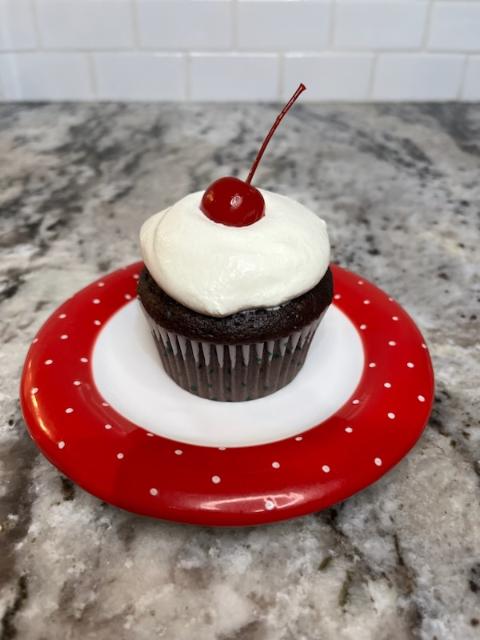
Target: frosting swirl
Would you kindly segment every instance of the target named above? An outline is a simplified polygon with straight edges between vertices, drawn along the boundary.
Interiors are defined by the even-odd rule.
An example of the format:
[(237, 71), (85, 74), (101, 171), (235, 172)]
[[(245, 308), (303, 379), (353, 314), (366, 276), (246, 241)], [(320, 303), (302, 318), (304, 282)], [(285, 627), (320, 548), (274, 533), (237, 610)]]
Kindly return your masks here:
[(319, 283), (328, 268), (330, 257), (330, 248), (326, 223), (303, 205), (287, 197), (260, 189), (265, 201), (265, 216), (251, 226), (233, 227), (219, 224), (206, 217), (199, 208), (203, 192), (199, 191), (188, 195), (170, 207), (150, 217), (143, 225), (140, 232), (140, 244), (145, 265), (157, 284), (170, 296), (187, 307), (202, 314), (219, 317), (230, 315), (244, 309), (275, 307), (304, 293)]

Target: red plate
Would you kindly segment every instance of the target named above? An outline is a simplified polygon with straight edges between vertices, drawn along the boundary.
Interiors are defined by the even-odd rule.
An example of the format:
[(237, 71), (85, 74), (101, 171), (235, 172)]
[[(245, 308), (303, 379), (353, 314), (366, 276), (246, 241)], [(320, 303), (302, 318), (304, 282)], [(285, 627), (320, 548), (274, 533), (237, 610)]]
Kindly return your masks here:
[[(248, 525), (272, 522), (320, 510), (346, 498), (377, 480), (407, 453), (419, 437), (428, 420), (433, 399), (433, 372), (427, 348), (418, 329), (404, 310), (383, 292), (354, 273), (333, 265), (336, 293), (333, 307), (319, 329), (304, 369), (292, 384), (268, 398), (245, 403), (218, 403), (198, 398), (180, 389), (164, 375), (135, 300), (136, 280), (142, 264), (138, 262), (89, 285), (64, 303), (44, 324), (28, 351), (21, 383), (21, 403), (28, 430), (45, 456), (66, 475), (101, 500), (140, 514), (177, 521), (210, 525)], [(334, 372), (336, 362), (349, 362), (349, 352), (359, 375), (347, 366), (327, 376), (321, 366)], [(129, 366), (127, 351), (133, 348), (139, 358)], [(158, 372), (159, 388), (148, 388)], [(340, 393), (327, 391), (333, 380)], [(144, 379), (136, 392), (135, 384), (145, 373)], [(328, 348), (335, 342), (338, 355)], [(131, 416), (145, 416), (135, 423)], [(154, 398), (150, 406), (144, 398)]]

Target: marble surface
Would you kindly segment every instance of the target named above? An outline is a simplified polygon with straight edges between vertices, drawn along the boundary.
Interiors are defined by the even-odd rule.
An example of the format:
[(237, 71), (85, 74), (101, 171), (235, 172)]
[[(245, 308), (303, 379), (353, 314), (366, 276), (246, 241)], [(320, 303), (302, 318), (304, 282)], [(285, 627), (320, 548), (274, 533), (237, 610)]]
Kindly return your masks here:
[(436, 402), (429, 427), (412, 453), (376, 485), (335, 508), (297, 520), (261, 528), (217, 530), (146, 520), (110, 507), (74, 486), (41, 456), (26, 434), (17, 399), (18, 381), (29, 341), (46, 317), (63, 299), (99, 275), (138, 258), (138, 225), (149, 214), (222, 175), (247, 169), (262, 135), (276, 115), (274, 106), (118, 105), (11, 105), (0, 106), (0, 332), (1, 336), (0, 517), (0, 639), (51, 640), (59, 639), (290, 640), (469, 640), (480, 637), (480, 533), (479, 324), (480, 106), (470, 105), (297, 106), (288, 117), (266, 155), (257, 180), (264, 186), (287, 194), (320, 211), (329, 223), (337, 261), (364, 274), (399, 299), (420, 325), (430, 346), (437, 378)]

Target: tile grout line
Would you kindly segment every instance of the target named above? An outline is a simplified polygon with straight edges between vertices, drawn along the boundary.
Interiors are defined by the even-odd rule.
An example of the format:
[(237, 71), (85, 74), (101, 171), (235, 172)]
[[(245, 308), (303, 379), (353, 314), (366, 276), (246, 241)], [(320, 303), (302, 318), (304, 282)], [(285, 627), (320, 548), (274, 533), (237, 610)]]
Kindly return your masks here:
[(370, 73), (367, 96), (367, 101), (372, 102), (374, 101), (373, 97), (377, 66), (378, 61), (379, 57), (379, 53), (377, 52), (373, 54), (373, 58)]
[(141, 51), (140, 40), (140, 33), (138, 19), (138, 7), (137, 0), (130, 0), (130, 12), (132, 24), (133, 35), (134, 47), (134, 51)]
[(421, 51), (428, 52), (428, 42), (431, 30), (431, 26), (433, 9), (433, 0), (428, 0), (428, 2), (425, 19), (425, 25), (422, 37), (421, 47)]
[(456, 100), (460, 101), (464, 99), (465, 85), (468, 63), (470, 59), (470, 57), (467, 53), (464, 57), (464, 59), (461, 72), (460, 77), (459, 87), (457, 93)]
[(231, 17), (232, 23), (231, 27), (232, 47), (232, 52), (239, 52), (239, 39), (238, 16), (238, 0), (232, 0), (231, 9)]
[(36, 0), (30, 0), (30, 8), (37, 44), (37, 48), (33, 51), (43, 50), (43, 45), (37, 10)]
[(233, 55), (258, 56), (272, 56), (282, 54), (288, 54), (304, 56), (347, 55), (356, 56), (388, 54), (409, 55), (425, 53), (434, 57), (438, 55), (453, 55), (459, 56), (480, 54), (480, 47), (466, 50), (454, 50), (443, 48), (430, 49), (426, 52), (422, 48), (386, 47), (380, 49), (368, 48), (316, 49), (267, 50), (263, 49), (240, 50), (226, 49), (201, 49), (197, 50), (186, 48), (175, 48), (149, 47), (145, 48), (115, 47), (102, 48), (94, 47), (77, 47), (70, 48), (54, 47), (31, 48), (17, 48), (13, 47), (1, 49), (0, 54), (47, 53), (71, 54), (76, 53), (148, 53), (164, 55), (173, 55), (191, 53), (206, 55), (226, 56)]
[(91, 88), (92, 93), (94, 98), (98, 98), (98, 93), (96, 73), (94, 60), (93, 56), (95, 55), (91, 52), (86, 53), (87, 62)]
[(332, 0), (330, 4), (330, 22), (328, 36), (328, 48), (329, 52), (333, 52), (335, 49), (334, 45), (336, 24), (336, 14), (337, 4), (336, 0)]
[(184, 90), (184, 102), (191, 102), (191, 73), (192, 55), (191, 57), (192, 52), (188, 52), (184, 57), (185, 78), (184, 83), (185, 81)]
[(146, 49), (115, 48), (77, 47), (69, 49), (61, 48), (44, 48), (40, 49), (28, 47), (30, 48), (6, 48), (0, 50), (0, 55), (12, 54), (19, 55), (37, 53), (54, 53), (66, 55), (77, 54), (120, 54), (124, 53), (147, 54), (154, 54), (168, 57), (177, 55), (194, 54), (209, 56), (222, 56), (269, 57), (281, 55), (287, 55), (307, 57), (344, 56), (359, 57), (384, 55), (417, 55), (426, 54), (433, 58), (441, 56), (480, 56), (480, 48), (464, 50), (454, 50), (442, 49), (425, 51), (418, 49), (402, 49), (396, 48), (374, 49), (311, 50), (291, 50), (285, 51), (247, 50), (236, 51), (230, 50), (196, 50), (183, 48), (173, 49), (150, 48)]
[(285, 86), (285, 52), (280, 52), (277, 57), (277, 69), (278, 73), (277, 86), (277, 99), (282, 99), (284, 94)]

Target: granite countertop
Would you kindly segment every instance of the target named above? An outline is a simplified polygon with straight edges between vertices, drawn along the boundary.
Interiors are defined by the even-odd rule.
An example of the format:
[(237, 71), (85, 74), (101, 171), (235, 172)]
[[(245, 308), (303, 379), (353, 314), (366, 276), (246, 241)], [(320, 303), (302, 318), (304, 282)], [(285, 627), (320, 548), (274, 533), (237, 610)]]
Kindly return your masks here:
[(444, 105), (296, 106), (271, 145), (257, 179), (264, 186), (296, 197), (328, 219), (336, 261), (363, 274), (400, 300), (417, 321), (429, 343), (436, 373), (436, 401), (429, 426), (412, 453), (377, 484), (335, 508), (300, 519), (266, 527), (222, 530), (172, 524), (138, 517), (108, 506), (75, 486), (44, 459), (26, 434), (18, 402), (18, 381), (29, 341), (51, 311), (68, 296), (98, 275), (138, 259), (137, 232), (144, 217), (220, 176), (247, 169), (260, 140), (277, 113), (272, 105), (6, 105), (0, 106), (0, 253), (1, 410), (0, 443), (0, 639), (51, 640), (59, 639), (288, 640), (468, 640), (480, 637), (480, 532), (479, 325), (480, 105)]

